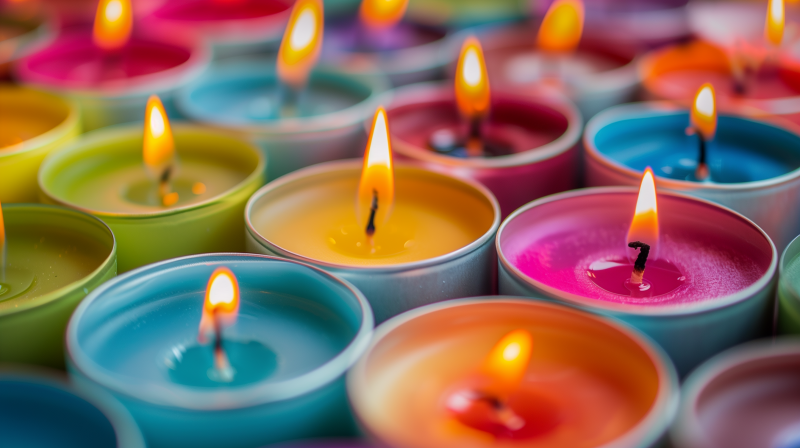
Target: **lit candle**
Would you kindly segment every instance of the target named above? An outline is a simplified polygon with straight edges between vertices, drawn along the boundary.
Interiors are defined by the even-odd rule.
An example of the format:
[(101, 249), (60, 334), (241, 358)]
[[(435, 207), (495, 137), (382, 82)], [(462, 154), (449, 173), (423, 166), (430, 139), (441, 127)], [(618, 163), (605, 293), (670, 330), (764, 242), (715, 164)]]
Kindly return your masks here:
[(647, 169), (642, 179), (638, 195), (628, 187), (597, 189), (563, 193), (535, 201), (519, 209), (506, 220), (498, 233), (498, 252), (500, 259), (500, 293), (549, 297), (620, 318), (645, 332), (665, 348), (681, 374), (685, 374), (702, 361), (728, 347), (764, 335), (771, 321), (777, 257), (774, 245), (763, 231), (744, 217), (716, 204), (685, 196), (661, 192), (656, 201), (654, 175)]
[(348, 375), (348, 392), (353, 408), (366, 432), (383, 446), (425, 448), (521, 446), (552, 447), (655, 446), (674, 418), (678, 400), (678, 385), (673, 367), (660, 350), (636, 332), (613, 321), (569, 307), (538, 300), (522, 300), (497, 296), (483, 299), (463, 299), (428, 306), (400, 315), (378, 328), (371, 347)]
[(323, 8), (321, 0), (303, 0), (295, 3), (279, 49), (276, 66), (248, 63), (230, 64), (210, 72), (181, 93), (178, 106), (183, 114), (191, 119), (239, 133), (258, 143), (267, 156), (267, 178), (273, 179), (300, 168), (317, 163), (356, 156), (364, 141), (363, 122), (374, 109), (377, 95), (386, 88), (386, 80), (377, 78), (364, 79), (337, 69), (314, 69), (323, 40)]
[(263, 184), (264, 161), (259, 151), (244, 141), (213, 131), (191, 126), (176, 127), (173, 133), (164, 108), (159, 99), (153, 95), (148, 102), (143, 132), (138, 126), (110, 129), (91, 134), (45, 160), (40, 171), (40, 185), (43, 200), (85, 210), (103, 219), (114, 230), (119, 246), (119, 270), (124, 271), (155, 261), (196, 253), (243, 250), (243, 207), (249, 196)]
[(111, 230), (98, 219), (78, 211), (53, 206), (30, 204), (4, 204), (0, 210), (0, 362), (36, 364), (64, 368), (63, 348), (65, 327), (72, 312), (81, 300), (92, 290), (116, 275), (116, 244)]
[(380, 107), (375, 115), (363, 163), (348, 161), (310, 167), (270, 183), (253, 196), (247, 206), (248, 251), (274, 254), (308, 262), (337, 273), (360, 288), (371, 302), (379, 322), (409, 308), (434, 301), (491, 291), (491, 239), (500, 220), (496, 200), (486, 189), (475, 184), (407, 165), (395, 165), (392, 159), (385, 111)]
[(533, 199), (577, 187), (577, 145), (582, 125), (579, 112), (568, 100), (560, 98), (526, 97), (505, 90), (490, 89), (490, 82), (480, 42), (471, 36), (464, 41), (452, 85), (416, 85), (398, 89), (388, 110), (395, 146), (400, 156), (422, 162), (426, 168), (479, 181), (488, 187), (497, 197), (504, 216)]
[(253, 447), (302, 437), (353, 436), (355, 429), (344, 386), (344, 374), (366, 349), (374, 325), (367, 299), (351, 285), (317, 268), (283, 259), (243, 254), (209, 254), (170, 260), (147, 266), (117, 277), (85, 299), (74, 314), (67, 331), (67, 352), (75, 379), (90, 381), (115, 395), (131, 411), (150, 447)]
[(129, 0), (103, 0), (99, 2), (92, 32), (82, 29), (64, 33), (50, 45), (23, 59), (16, 66), (16, 74), (20, 82), (37, 85), (69, 95), (80, 103), (85, 127), (90, 130), (114, 124), (141, 120), (141, 110), (150, 94), (156, 93), (168, 100), (177, 88), (199, 75), (208, 63), (208, 51), (198, 43), (154, 33), (134, 30), (133, 17)]

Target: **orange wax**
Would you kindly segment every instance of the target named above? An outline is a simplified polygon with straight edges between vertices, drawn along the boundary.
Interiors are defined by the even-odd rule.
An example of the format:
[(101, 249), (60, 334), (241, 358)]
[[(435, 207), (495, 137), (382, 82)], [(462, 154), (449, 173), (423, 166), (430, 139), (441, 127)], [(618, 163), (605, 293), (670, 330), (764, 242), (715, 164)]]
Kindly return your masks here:
[[(666, 430), (677, 402), (677, 385), (675, 379), (652, 349), (630, 333), (586, 313), (562, 306), (538, 301), (495, 300), (454, 302), (423, 308), (397, 326), (390, 322), (368, 353), (350, 374), (348, 388), (356, 413), (370, 433), (389, 446), (423, 448), (501, 447), (572, 448), (595, 447), (625, 438), (629, 441), (619, 446), (639, 446), (656, 432)], [(517, 328), (527, 330), (533, 338), (532, 356), (522, 383), (528, 405), (548, 414), (540, 417), (556, 423), (532, 437), (522, 439), (500, 439), (460, 423), (444, 403), (458, 385), (479, 366), (500, 338)]]

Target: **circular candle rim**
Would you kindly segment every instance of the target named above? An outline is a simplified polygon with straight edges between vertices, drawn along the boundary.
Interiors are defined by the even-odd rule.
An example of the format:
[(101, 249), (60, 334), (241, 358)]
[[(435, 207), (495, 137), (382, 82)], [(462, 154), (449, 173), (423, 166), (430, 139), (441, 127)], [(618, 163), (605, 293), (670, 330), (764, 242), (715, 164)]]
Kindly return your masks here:
[[(60, 195), (56, 195), (46, 187), (45, 176), (52, 166), (62, 166), (61, 159), (75, 152), (80, 152), (87, 147), (116, 140), (121, 137), (128, 139), (132, 136), (141, 136), (143, 124), (121, 124), (98, 129), (82, 135), (79, 139), (69, 144), (64, 148), (46, 158), (39, 169), (38, 182), (41, 193), (51, 200), (61, 205), (97, 216), (133, 219), (147, 219), (174, 215), (209, 206), (219, 203), (228, 197), (248, 188), (258, 177), (262, 176), (266, 165), (266, 157), (251, 142), (226, 133), (185, 122), (175, 122), (172, 126), (174, 136), (184, 133), (200, 133), (211, 134), (233, 140), (250, 149), (256, 156), (259, 162), (252, 172), (231, 188), (200, 202), (153, 212), (120, 212), (98, 211), (64, 199)], [(179, 157), (181, 153), (179, 148), (176, 151)], [(192, 153), (185, 150), (184, 154)]]
[[(599, 113), (589, 120), (584, 133), (583, 140), (586, 155), (600, 164), (617, 172), (622, 172), (626, 177), (637, 180), (637, 184), (643, 172), (629, 167), (604, 154), (597, 147), (594, 141), (599, 131), (607, 126), (616, 122), (623, 118), (628, 119), (632, 118), (636, 119), (671, 115), (688, 114), (688, 110), (681, 107), (671, 102), (664, 101), (632, 103), (614, 106)], [(712, 183), (708, 184), (676, 179), (655, 176), (656, 185), (663, 188), (682, 190), (709, 190), (735, 192), (769, 188), (800, 178), (800, 165), (793, 170), (779, 176), (757, 181), (730, 183)], [(729, 118), (733, 118), (756, 123), (766, 127), (770, 127), (795, 136), (800, 143), (800, 127), (778, 119), (780, 125), (766, 120), (726, 113), (719, 115)]]
[(781, 288), (787, 290), (791, 298), (798, 302), (800, 305), (800, 292), (788, 278), (786, 271), (788, 269), (788, 265), (800, 257), (800, 254), (794, 256), (791, 260), (787, 259), (787, 255), (790, 249), (793, 245), (800, 244), (800, 236), (798, 236), (793, 239), (781, 253), (780, 260), (778, 267), (778, 274), (779, 284)]
[[(679, 406), (680, 389), (676, 370), (672, 362), (663, 349), (648, 336), (628, 324), (610, 317), (595, 314), (570, 304), (552, 302), (545, 299), (524, 298), (515, 296), (500, 295), (453, 299), (418, 307), (391, 318), (377, 327), (374, 332), (372, 340), (360, 359), (350, 370), (347, 375), (347, 388), (354, 413), (358, 419), (363, 421), (358, 412), (358, 400), (353, 398), (354, 392), (360, 390), (366, 382), (366, 363), (373, 349), (388, 335), (406, 323), (420, 316), (456, 307), (495, 303), (509, 305), (548, 307), (580, 315), (586, 318), (601, 322), (625, 335), (646, 353), (656, 369), (659, 380), (659, 389), (658, 394), (646, 416), (622, 436), (599, 448), (609, 448), (629, 446), (619, 442), (620, 438), (650, 441), (642, 446), (649, 446), (657, 441), (669, 428), (671, 423), (675, 420)], [(661, 408), (668, 417), (661, 422), (657, 421), (653, 409)]]
[(707, 386), (722, 374), (732, 369), (767, 358), (791, 356), (800, 358), (800, 339), (796, 336), (786, 336), (775, 339), (762, 339), (748, 342), (719, 353), (703, 363), (692, 372), (683, 384), (681, 396), (680, 411), (674, 425), (670, 430), (670, 439), (685, 442), (680, 446), (702, 446), (691, 441), (706, 440), (706, 434), (702, 426), (699, 422), (697, 403), (700, 394), (704, 392)]
[(7, 381), (23, 382), (37, 387), (50, 388), (55, 388), (89, 404), (100, 412), (113, 428), (117, 443), (119, 448), (145, 448), (146, 446), (143, 436), (138, 425), (126, 408), (108, 393), (97, 389), (88, 389), (72, 383), (65, 378), (66, 372), (59, 374), (55, 371), (38, 366), (18, 364), (0, 364), (0, 383)]
[[(346, 373), (365, 351), (372, 337), (374, 322), (372, 310), (365, 296), (351, 283), (324, 270), (309, 264), (274, 256), (244, 253), (207, 253), (175, 258), (140, 267), (122, 274), (106, 282), (90, 293), (75, 310), (67, 326), (65, 342), (65, 350), (70, 366), (92, 381), (119, 394), (159, 406), (170, 406), (185, 409), (205, 411), (231, 410), (263, 405), (297, 397), (322, 388)], [(159, 393), (159, 388), (152, 389), (146, 384), (138, 384), (135, 394), (131, 394), (131, 383), (125, 381), (136, 377), (124, 376), (111, 372), (96, 363), (90, 355), (83, 351), (77, 333), (83, 316), (90, 305), (96, 301), (101, 300), (108, 289), (133, 277), (153, 277), (165, 275), (172, 270), (178, 270), (190, 264), (207, 264), (214, 258), (248, 258), (295, 264), (306, 268), (349, 291), (360, 306), (361, 322), (357, 331), (339, 353), (312, 370), (293, 378), (278, 382), (259, 382), (233, 389), (206, 389), (175, 385), (172, 396), (165, 396)], [(216, 260), (217, 265), (223, 261)]]
[[(134, 32), (131, 37), (131, 41), (140, 40), (158, 44), (166, 44), (187, 50), (190, 58), (179, 65), (157, 72), (102, 83), (98, 86), (88, 87), (69, 79), (54, 79), (30, 68), (30, 60), (39, 55), (39, 51), (32, 53), (15, 64), (14, 71), (15, 76), (20, 82), (78, 97), (99, 98), (121, 100), (145, 96), (172, 91), (189, 80), (196, 78), (205, 71), (211, 60), (211, 51), (201, 39), (189, 39), (183, 35), (168, 34), (151, 30), (146, 32)], [(81, 29), (64, 33), (40, 51), (55, 51), (73, 46), (82, 42), (93, 45), (90, 31)]]
[(377, 76), (365, 77), (346, 72), (333, 67), (317, 66), (311, 71), (311, 80), (316, 75), (340, 84), (345, 80), (359, 84), (371, 90), (369, 96), (351, 106), (332, 112), (306, 117), (285, 118), (260, 122), (229, 122), (212, 120), (205, 114), (196, 112), (202, 109), (191, 98), (193, 93), (205, 85), (244, 79), (269, 80), (275, 79), (278, 86), (275, 63), (253, 62), (239, 62), (215, 66), (196, 80), (177, 92), (175, 98), (176, 106), (183, 115), (196, 122), (218, 128), (269, 136), (283, 136), (336, 130), (361, 123), (373, 114), (389, 84), (385, 76)]
[(434, 257), (421, 260), (403, 263), (372, 266), (334, 263), (320, 260), (290, 251), (277, 245), (259, 233), (255, 228), (251, 218), (255, 205), (260, 199), (274, 190), (297, 181), (335, 172), (354, 171), (360, 173), (363, 166), (363, 161), (359, 159), (350, 159), (322, 163), (301, 169), (281, 177), (260, 188), (248, 201), (245, 207), (245, 224), (247, 232), (263, 247), (282, 257), (303, 262), (328, 269), (339, 270), (352, 270), (367, 271), (374, 274), (394, 273), (412, 270), (438, 265), (448, 261), (454, 260), (473, 252), (482, 246), (495, 235), (500, 225), (500, 209), (498, 201), (488, 189), (477, 182), (430, 170), (413, 163), (403, 162), (395, 162), (393, 166), (422, 171), (447, 178), (465, 184), (479, 193), (490, 203), (494, 216), (492, 224), (484, 234), (468, 244), (453, 251)]
[[(111, 239), (112, 245), (108, 255), (93, 271), (83, 277), (54, 290), (36, 297), (31, 300), (4, 311), (0, 308), (0, 320), (5, 316), (10, 316), (48, 304), (62, 298), (71, 291), (78, 290), (99, 277), (107, 270), (111, 264), (116, 264), (117, 244), (116, 238), (112, 231), (106, 223), (97, 217), (82, 211), (56, 205), (32, 203), (11, 203), (2, 205), (3, 213), (13, 213), (12, 210), (39, 209), (47, 212), (47, 210), (73, 214), (80, 218), (88, 221), (106, 232)], [(52, 228), (59, 228), (56, 224)]]
[[(57, 30), (56, 18), (50, 12), (39, 10), (32, 21), (39, 23), (35, 28), (27, 32), (8, 39), (0, 41), (0, 55), (8, 55), (8, 58), (4, 58), (0, 59), (0, 65), (10, 63), (26, 56), (51, 43), (56, 36)], [(0, 13), (4, 7), (0, 5)]]
[(26, 86), (20, 86), (4, 83), (0, 85), (0, 95), (9, 90), (33, 92), (34, 94), (49, 97), (48, 99), (55, 102), (61, 102), (68, 110), (67, 117), (55, 126), (44, 132), (34, 137), (15, 144), (10, 146), (0, 147), (0, 163), (4, 158), (13, 156), (21, 153), (35, 150), (47, 145), (55, 142), (71, 132), (77, 125), (80, 119), (80, 108), (74, 100), (46, 91)]
[(714, 202), (688, 195), (669, 191), (658, 191), (659, 197), (671, 196), (678, 199), (695, 201), (725, 212), (751, 226), (770, 244), (772, 255), (769, 267), (757, 280), (745, 288), (727, 295), (695, 302), (659, 305), (644, 305), (611, 302), (601, 299), (596, 299), (562, 291), (528, 276), (506, 258), (501, 245), (501, 237), (508, 224), (518, 216), (540, 205), (581, 196), (612, 194), (638, 194), (638, 187), (613, 186), (615, 187), (596, 187), (577, 189), (551, 195), (533, 201), (521, 207), (508, 216), (498, 230), (496, 240), (496, 248), (500, 264), (511, 273), (516, 280), (546, 292), (551, 297), (556, 297), (571, 304), (593, 310), (607, 311), (632, 315), (665, 317), (690, 315), (711, 312), (737, 304), (750, 298), (757, 292), (766, 288), (775, 276), (778, 264), (776, 247), (767, 234), (751, 220), (737, 212)]
[[(577, 107), (564, 95), (538, 96), (521, 96), (512, 94), (504, 89), (493, 89), (492, 98), (512, 98), (516, 101), (547, 107), (561, 114), (567, 120), (567, 128), (558, 138), (546, 144), (517, 153), (489, 158), (469, 158), (463, 159), (436, 153), (405, 141), (395, 133), (391, 133), (393, 148), (397, 153), (417, 160), (455, 167), (478, 168), (499, 168), (519, 166), (540, 162), (560, 155), (570, 150), (580, 143), (580, 137), (583, 130), (583, 120)], [(452, 96), (452, 83), (436, 81), (408, 85), (389, 91), (383, 103), (388, 104), (387, 113), (391, 114), (394, 109), (408, 106), (429, 103)]]
[[(599, 16), (595, 14), (587, 13), (585, 17), (585, 27), (595, 35), (598, 29), (604, 30), (613, 29), (619, 26), (630, 26), (633, 22), (634, 30), (630, 37), (636, 40), (647, 40), (674, 39), (690, 35), (692, 31), (687, 22), (689, 0), (682, 5), (649, 10), (637, 11), (619, 11), (607, 12)], [(666, 16), (670, 23), (670, 27), (664, 27), (660, 34), (649, 34), (653, 31), (642, 25), (665, 20)]]

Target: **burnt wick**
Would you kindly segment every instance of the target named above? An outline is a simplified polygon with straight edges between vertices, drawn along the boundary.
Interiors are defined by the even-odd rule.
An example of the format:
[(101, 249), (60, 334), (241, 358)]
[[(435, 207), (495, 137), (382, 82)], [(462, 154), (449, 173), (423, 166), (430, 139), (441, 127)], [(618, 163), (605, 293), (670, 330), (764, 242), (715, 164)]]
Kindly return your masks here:
[(365, 230), (368, 237), (372, 237), (374, 234), (376, 229), (375, 226), (375, 219), (376, 213), (378, 209), (378, 195), (376, 190), (373, 190), (373, 198), (372, 203), (370, 207), (370, 214), (368, 222)]
[(630, 278), (631, 283), (637, 285), (642, 284), (645, 267), (650, 250), (650, 245), (637, 241), (628, 243), (628, 247), (636, 249), (639, 248), (639, 253), (635, 261), (633, 271)]
[(214, 324), (215, 338), (213, 351), (214, 355), (214, 367), (217, 373), (219, 380), (225, 382), (229, 382), (233, 380), (234, 372), (231, 366), (223, 346), (222, 331), (220, 320), (215, 310), (214, 315)]
[(698, 137), (699, 141), (699, 152), (697, 166), (695, 172), (695, 178), (699, 181), (704, 181), (709, 178), (710, 172), (707, 162), (707, 143), (705, 139), (701, 133), (697, 132)]

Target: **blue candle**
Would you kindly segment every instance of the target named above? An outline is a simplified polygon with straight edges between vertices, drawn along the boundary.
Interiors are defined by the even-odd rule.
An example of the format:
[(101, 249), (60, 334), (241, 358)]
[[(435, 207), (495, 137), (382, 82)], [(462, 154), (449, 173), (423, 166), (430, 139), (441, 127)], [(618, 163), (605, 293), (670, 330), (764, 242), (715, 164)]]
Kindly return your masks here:
[(111, 397), (97, 390), (81, 389), (69, 384), (61, 377), (43, 370), (8, 370), (0, 370), (0, 445), (7, 447), (36, 447), (55, 446), (67, 448), (95, 447), (100, 448), (144, 448), (144, 441), (141, 433), (132, 418), (123, 407)]
[[(270, 257), (220, 254), (188, 257), (163, 262), (134, 270), (104, 285), (86, 299), (74, 315), (68, 330), (68, 356), (72, 374), (95, 382), (114, 393), (133, 414), (151, 447), (249, 447), (294, 438), (353, 434), (354, 427), (345, 396), (343, 374), (359, 356), (372, 336), (373, 316), (364, 296), (348, 283), (308, 265)], [(206, 287), (212, 272), (221, 267), (228, 267), (238, 281), (239, 297), (236, 323), (209, 327), (222, 336), (218, 344), (215, 337), (205, 344), (197, 340), (204, 309)], [(217, 363), (219, 346), (228, 363), (224, 369)], [(222, 315), (214, 311), (212, 322), (222, 322)]]
[(791, 129), (780, 124), (732, 115), (719, 115), (715, 138), (706, 144), (707, 163), (710, 173), (710, 179), (702, 182), (694, 180), (701, 146), (698, 135), (687, 135), (686, 129), (690, 125), (689, 112), (659, 103), (640, 103), (608, 109), (589, 121), (585, 132), (584, 143), (587, 153), (587, 185), (592, 186), (619, 185), (637, 185), (647, 165), (653, 168), (659, 188), (683, 192), (723, 204), (749, 217), (767, 232), (780, 252), (800, 231), (800, 214), (796, 213), (800, 197), (800, 136)]

